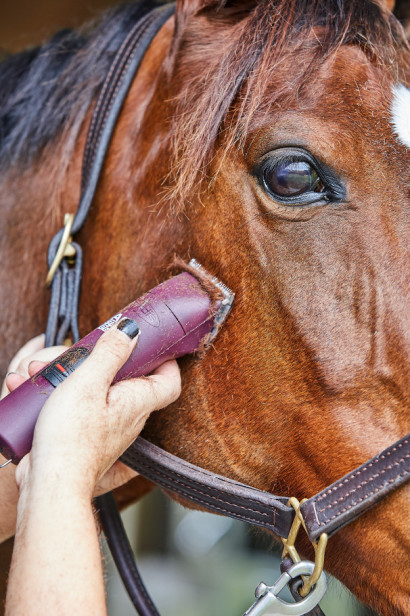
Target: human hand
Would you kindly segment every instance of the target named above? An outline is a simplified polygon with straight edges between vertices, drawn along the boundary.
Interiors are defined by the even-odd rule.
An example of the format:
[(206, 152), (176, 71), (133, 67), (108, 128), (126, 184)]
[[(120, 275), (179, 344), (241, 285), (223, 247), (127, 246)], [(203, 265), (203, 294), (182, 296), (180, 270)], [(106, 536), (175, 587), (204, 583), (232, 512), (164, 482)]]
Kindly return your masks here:
[[(30, 340), (22, 347), (19, 350), (10, 362), (7, 372), (7, 376), (2, 385), (0, 399), (4, 398), (6, 395), (15, 389), (25, 381), (48, 363), (52, 361), (68, 348), (64, 346), (56, 346), (44, 348), (45, 340), (44, 333)], [(38, 368), (34, 363), (32, 367), (31, 362), (38, 362)]]
[[(28, 372), (32, 373), (36, 371), (30, 363), (34, 358), (38, 357), (48, 362), (53, 359), (64, 351), (66, 347), (55, 347), (52, 349), (43, 349), (44, 345), (44, 334), (31, 340), (25, 345), (20, 350), (12, 360), (8, 368), (8, 372), (14, 372), (7, 379), (10, 389), (14, 389), (16, 387), (28, 378)], [(16, 472), (16, 468), (13, 464), (9, 464), (0, 472), (0, 492), (2, 497), (0, 500), (0, 543), (14, 535), (16, 526), (17, 505), (19, 497), (15, 476)], [(5, 383), (3, 383), (1, 398), (10, 393)], [(0, 464), (6, 463), (7, 460), (0, 453)], [(44, 364), (40, 362), (41, 368)]]
[[(137, 474), (117, 460), (139, 434), (150, 412), (168, 405), (177, 398), (180, 392), (180, 376), (176, 361), (168, 362), (159, 368), (152, 376), (120, 382), (111, 387), (112, 380), (135, 346), (136, 340), (132, 341), (114, 326), (102, 336), (89, 358), (55, 390), (41, 411), (36, 427), (31, 453), (22, 460), (17, 468), (16, 479), (20, 485), (36, 476), (52, 477), (75, 484), (77, 488), (98, 495), (121, 485)], [(44, 367), (44, 363), (36, 360), (40, 358), (50, 362), (66, 348), (54, 347), (50, 349), (39, 350), (20, 361), (14, 370), (20, 374), (9, 374), (5, 384), (11, 390), (15, 389), (21, 382)], [(29, 343), (30, 349), (41, 341)]]
[[(7, 376), (3, 383), (1, 391), (0, 399), (4, 398), (6, 395), (18, 387), (25, 381), (33, 376), (51, 362), (67, 350), (67, 346), (53, 346), (44, 348), (45, 338), (44, 333), (28, 341), (16, 354), (12, 359), (7, 370)], [(105, 474), (96, 485), (94, 496), (98, 496), (114, 489), (124, 484), (136, 475), (134, 471), (119, 461), (117, 461)], [(15, 467), (11, 465), (2, 472), (12, 473), (14, 483)], [(22, 462), (22, 468), (29, 463), (29, 457)]]

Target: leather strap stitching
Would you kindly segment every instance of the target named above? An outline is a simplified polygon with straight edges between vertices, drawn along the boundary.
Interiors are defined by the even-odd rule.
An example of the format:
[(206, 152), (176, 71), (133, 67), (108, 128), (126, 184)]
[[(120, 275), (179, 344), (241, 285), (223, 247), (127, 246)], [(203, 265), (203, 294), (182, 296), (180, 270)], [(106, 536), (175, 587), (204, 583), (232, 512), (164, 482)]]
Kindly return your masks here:
[(368, 464), (364, 466), (357, 471), (349, 475), (344, 479), (339, 482), (334, 486), (319, 496), (316, 501), (317, 503), (325, 498), (330, 494), (335, 491), (339, 490), (342, 486), (350, 482), (355, 478), (379, 462), (379, 460), (382, 460), (389, 456), (410, 441), (405, 440), (396, 446)]
[[(109, 92), (109, 101), (103, 112), (102, 120), (99, 124), (96, 135), (94, 137), (95, 141), (94, 144), (90, 144), (90, 149), (92, 146), (92, 156), (94, 153), (96, 145), (99, 141), (105, 126), (107, 118), (114, 103), (120, 87), (123, 76), (127, 71), (132, 60), (134, 51), (137, 46), (142, 35), (145, 34), (147, 28), (151, 21), (150, 19), (149, 23), (144, 25), (144, 29), (139, 31), (137, 37), (132, 46), (128, 51), (127, 59), (121, 70), (121, 72), (117, 77), (117, 82), (114, 89)], [(96, 127), (96, 122), (95, 120), (100, 113), (100, 108), (105, 100), (100, 99), (99, 102), (100, 107), (96, 107), (96, 115), (93, 115), (93, 119), (92, 126), (90, 126), (90, 130), (94, 131)], [(135, 36), (135, 32), (131, 34)]]
[[(376, 494), (382, 490), (386, 486), (395, 482), (398, 478), (406, 475), (409, 471), (408, 468), (401, 473), (393, 478), (387, 481), (381, 486), (371, 492), (367, 492), (365, 496), (351, 503), (344, 508), (339, 510), (337, 513), (330, 517), (326, 517), (323, 521), (319, 522), (318, 526), (322, 526), (335, 519), (339, 517), (343, 513), (351, 509), (360, 503), (369, 499), (372, 495)], [(318, 511), (324, 511), (323, 509)]]
[[(123, 56), (128, 57), (127, 67), (128, 66), (136, 46), (141, 38), (141, 31), (145, 32), (147, 25), (146, 23), (141, 23), (149, 17), (149, 23), (152, 19), (152, 15), (147, 14), (140, 21), (139, 20), (121, 45), (116, 57), (111, 65), (100, 94), (97, 100), (92, 116), (88, 132), (88, 136), (83, 157), (84, 158), (83, 173), (82, 181), (84, 186), (87, 179), (87, 172), (92, 163), (97, 145), (109, 110), (112, 107), (113, 101), (112, 83), (111, 83), (113, 75), (124, 60)], [(114, 75), (117, 82), (115, 93), (118, 91), (119, 84), (126, 70), (123, 66), (120, 75)], [(102, 107), (107, 104), (106, 93), (109, 97), (109, 109), (106, 109), (102, 118), (100, 112)], [(137, 32), (137, 41), (132, 43), (132, 49), (130, 49), (130, 42)], [(97, 136), (94, 134), (97, 124), (101, 124)]]
[[(322, 509), (318, 509), (318, 512), (321, 513), (328, 509), (332, 507), (339, 502), (344, 500), (356, 492), (361, 488), (365, 486), (374, 480), (390, 470), (395, 466), (399, 466), (401, 463), (410, 458), (410, 454), (403, 457), (392, 464), (384, 468), (380, 471), (366, 480), (359, 484), (353, 489), (324, 507)], [(394, 477), (377, 488), (372, 492), (368, 493), (370, 496), (383, 488), (383, 486), (394, 481), (399, 477), (405, 475), (410, 469), (406, 469)], [(353, 506), (357, 503), (364, 499), (360, 499), (359, 501), (353, 502), (351, 506)], [(346, 479), (343, 483), (344, 484), (349, 482)], [(318, 497), (317, 501), (318, 503), (320, 499)], [(370, 468), (370, 464), (368, 468)]]
[[(153, 466), (151, 466), (140, 459), (138, 459), (138, 466), (141, 466), (147, 470), (155, 473), (155, 477), (162, 477), (168, 481), (172, 481), (172, 487), (164, 486), (166, 489), (187, 497), (191, 500), (194, 498), (190, 496), (190, 490), (202, 496), (212, 498), (210, 499), (218, 501), (226, 505), (231, 504), (235, 507), (242, 509), (251, 513), (255, 513), (264, 516), (269, 517), (268, 513), (260, 510), (246, 507), (230, 501), (214, 494), (207, 493), (187, 485), (184, 481), (179, 481), (170, 477)], [(224, 509), (215, 505), (201, 498), (195, 497), (195, 502), (207, 506), (211, 506), (226, 513), (230, 513), (229, 509)], [(247, 516), (247, 519), (256, 523), (260, 521), (255, 517)], [(181, 474), (174, 472), (173, 475), (185, 479)], [(178, 483), (182, 488), (173, 487)], [(257, 501), (253, 501), (249, 499), (252, 502), (257, 503)], [(189, 491), (186, 495), (185, 491)]]

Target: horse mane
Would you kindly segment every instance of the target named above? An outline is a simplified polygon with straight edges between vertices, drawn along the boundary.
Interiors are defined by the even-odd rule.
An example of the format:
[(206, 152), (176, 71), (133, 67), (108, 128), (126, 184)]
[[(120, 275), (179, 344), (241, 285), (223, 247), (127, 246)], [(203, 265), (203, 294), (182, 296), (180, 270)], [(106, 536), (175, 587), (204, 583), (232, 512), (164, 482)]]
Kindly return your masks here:
[[(343, 45), (358, 45), (373, 64), (383, 66), (394, 82), (401, 80), (406, 83), (410, 66), (408, 41), (398, 20), (378, 0), (261, 0), (249, 3), (245, 12), (243, 3), (220, 0), (199, 10), (195, 19), (185, 19), (186, 27), (180, 34), (176, 59), (179, 74), (173, 78), (183, 85), (178, 95), (173, 127), (174, 166), (169, 181), (169, 199), (184, 204), (201, 177), (208, 181), (207, 170), (214, 154), (215, 144), (220, 135), (225, 134), (226, 152), (233, 146), (240, 147), (256, 113), (269, 113), (277, 100), (282, 107), (289, 100), (294, 101), (311, 79), (311, 75)], [(275, 79), (275, 74), (284, 66), (289, 69), (273, 97), (269, 86)], [(401, 61), (402, 73), (398, 72)]]
[[(374, 64), (384, 64), (389, 72), (397, 70), (397, 55), (409, 47), (399, 22), (376, 0), (260, 0), (253, 2), (200, 0), (192, 19), (188, 19), (191, 3), (180, 0), (177, 26), (168, 64), (173, 71), (172, 82), (180, 85), (180, 90), (171, 103), (175, 105), (170, 136), (174, 162), (168, 180), (167, 196), (175, 203), (185, 203), (200, 175), (205, 176), (219, 135), (226, 131), (231, 134), (230, 147), (245, 135), (254, 113), (266, 104), (266, 87), (278, 67), (296, 53), (307, 61), (298, 63), (298, 70), (276, 93), (277, 99), (302, 88), (314, 71), (342, 45), (355, 44), (360, 46)], [(30, 165), (46, 146), (64, 132), (68, 135), (64, 144), (65, 160), (69, 159), (85, 117), (101, 87), (112, 60), (130, 26), (156, 4), (151, 0), (118, 6), (105, 14), (100, 21), (77, 31), (63, 30), (44, 45), (7, 58), (0, 64), (0, 170), (4, 171), (17, 163), (21, 168)], [(234, 118), (230, 112), (234, 102), (238, 106)], [(309, 37), (314, 31), (321, 32), (316, 38)], [(392, 79), (400, 79), (398, 72)]]
[(3, 171), (13, 165), (28, 166), (47, 144), (68, 128), (71, 148), (74, 143), (88, 110), (100, 90), (113, 58), (130, 26), (156, 5), (153, 0), (126, 4), (106, 12), (100, 20), (87, 25), (81, 30), (62, 30), (44, 45), (7, 57), (0, 65), (0, 169)]

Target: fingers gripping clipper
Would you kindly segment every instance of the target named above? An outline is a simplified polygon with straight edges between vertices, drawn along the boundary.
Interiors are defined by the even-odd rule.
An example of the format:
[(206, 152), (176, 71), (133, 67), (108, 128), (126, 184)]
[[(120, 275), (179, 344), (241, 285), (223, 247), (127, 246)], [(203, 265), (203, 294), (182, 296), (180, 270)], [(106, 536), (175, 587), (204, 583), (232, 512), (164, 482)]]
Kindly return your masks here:
[(129, 305), (82, 339), (38, 373), (0, 401), (0, 449), (2, 454), (14, 463), (18, 463), (23, 456), (30, 451), (36, 422), (43, 405), (56, 387), (85, 360), (104, 331), (124, 317), (136, 320), (140, 330), (138, 345), (116, 376), (113, 382), (149, 374), (167, 360), (178, 358), (202, 348), (206, 348), (213, 340), (229, 314), (235, 296), (229, 288), (207, 272), (194, 258), (185, 271), (159, 285)]

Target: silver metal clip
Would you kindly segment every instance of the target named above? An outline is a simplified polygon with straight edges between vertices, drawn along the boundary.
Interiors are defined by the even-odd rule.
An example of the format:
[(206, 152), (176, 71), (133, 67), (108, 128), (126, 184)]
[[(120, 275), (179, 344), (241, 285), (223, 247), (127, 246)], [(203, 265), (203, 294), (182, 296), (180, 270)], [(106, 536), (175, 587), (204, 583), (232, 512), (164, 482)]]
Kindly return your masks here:
[(279, 598), (278, 595), (292, 579), (302, 575), (312, 575), (315, 565), (309, 561), (302, 561), (293, 565), (287, 572), (282, 574), (273, 586), (268, 586), (262, 582), (258, 586), (255, 591), (256, 601), (243, 616), (303, 616), (314, 608), (318, 604), (325, 594), (327, 587), (326, 574), (322, 572), (312, 591), (301, 601), (289, 603)]

